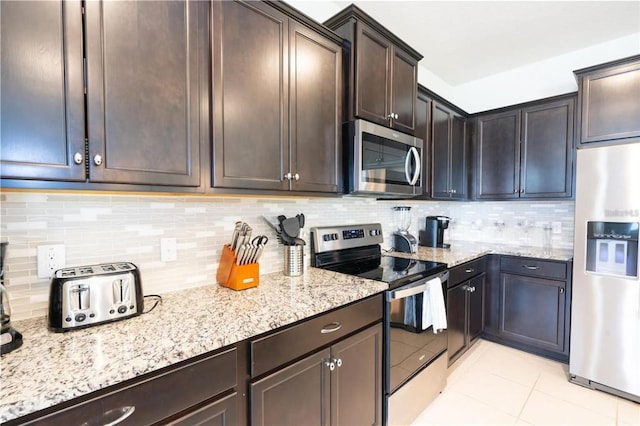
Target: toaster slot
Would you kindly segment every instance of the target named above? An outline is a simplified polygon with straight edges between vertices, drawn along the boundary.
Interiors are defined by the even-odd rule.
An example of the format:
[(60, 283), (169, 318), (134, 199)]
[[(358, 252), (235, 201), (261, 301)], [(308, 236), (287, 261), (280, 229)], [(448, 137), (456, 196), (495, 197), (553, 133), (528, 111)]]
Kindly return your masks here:
[(69, 289), (70, 295), (69, 299), (70, 303), (70, 308), (72, 311), (85, 310), (90, 308), (90, 287), (86, 284), (76, 284), (70, 286)]
[(119, 278), (114, 280), (112, 284), (113, 294), (113, 300), (115, 304), (122, 303), (128, 303), (131, 299), (131, 287), (130, 282), (128, 278)]

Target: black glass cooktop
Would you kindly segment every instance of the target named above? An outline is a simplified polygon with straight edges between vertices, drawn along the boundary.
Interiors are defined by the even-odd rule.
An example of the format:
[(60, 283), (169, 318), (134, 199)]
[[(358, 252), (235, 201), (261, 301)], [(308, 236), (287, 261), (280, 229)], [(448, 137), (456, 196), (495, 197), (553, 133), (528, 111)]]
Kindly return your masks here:
[(394, 288), (403, 285), (407, 283), (416, 281), (446, 270), (448, 266), (444, 263), (425, 261), (388, 256), (382, 256), (377, 258), (349, 262), (331, 265), (323, 266), (323, 268), (337, 272), (369, 279), (385, 282), (389, 284), (390, 288)]

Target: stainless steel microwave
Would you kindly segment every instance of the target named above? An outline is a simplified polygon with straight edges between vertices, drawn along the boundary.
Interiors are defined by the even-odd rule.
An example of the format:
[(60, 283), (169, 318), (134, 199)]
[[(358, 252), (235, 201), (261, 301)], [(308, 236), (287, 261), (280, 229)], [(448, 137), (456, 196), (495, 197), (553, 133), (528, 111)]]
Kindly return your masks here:
[(407, 196), (421, 195), (423, 184), (421, 165), (422, 163), (423, 143), (422, 139), (406, 134), (360, 119), (348, 123), (347, 138), (345, 142), (345, 191), (353, 195), (369, 195), (382, 197)]

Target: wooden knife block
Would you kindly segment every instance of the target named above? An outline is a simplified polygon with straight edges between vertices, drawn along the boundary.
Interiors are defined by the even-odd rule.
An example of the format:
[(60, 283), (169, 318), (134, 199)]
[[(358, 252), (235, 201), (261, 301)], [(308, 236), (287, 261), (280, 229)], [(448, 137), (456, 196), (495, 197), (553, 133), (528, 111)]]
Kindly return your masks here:
[(223, 250), (216, 277), (218, 283), (223, 286), (230, 288), (237, 291), (246, 289), (258, 286), (259, 282), (259, 264), (255, 263), (243, 265), (236, 264), (237, 256), (230, 246), (225, 244)]

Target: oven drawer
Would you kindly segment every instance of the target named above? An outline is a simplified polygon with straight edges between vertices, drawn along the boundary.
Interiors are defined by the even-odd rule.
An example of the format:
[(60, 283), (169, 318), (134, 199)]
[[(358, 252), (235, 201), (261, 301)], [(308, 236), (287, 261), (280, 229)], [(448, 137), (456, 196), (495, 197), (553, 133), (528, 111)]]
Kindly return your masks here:
[(251, 354), (251, 377), (257, 376), (333, 342), (340, 338), (382, 319), (383, 300), (380, 294), (319, 316), (250, 342)]
[(565, 280), (567, 277), (567, 262), (558, 262), (548, 261), (532, 258), (513, 257), (507, 256), (501, 256), (500, 267), (501, 272), (508, 272), (530, 276), (544, 277)]
[(450, 275), (448, 284), (448, 288), (451, 288), (476, 276), (486, 272), (486, 262), (487, 256), (484, 256), (478, 259), (470, 261), (454, 267), (450, 269)]

